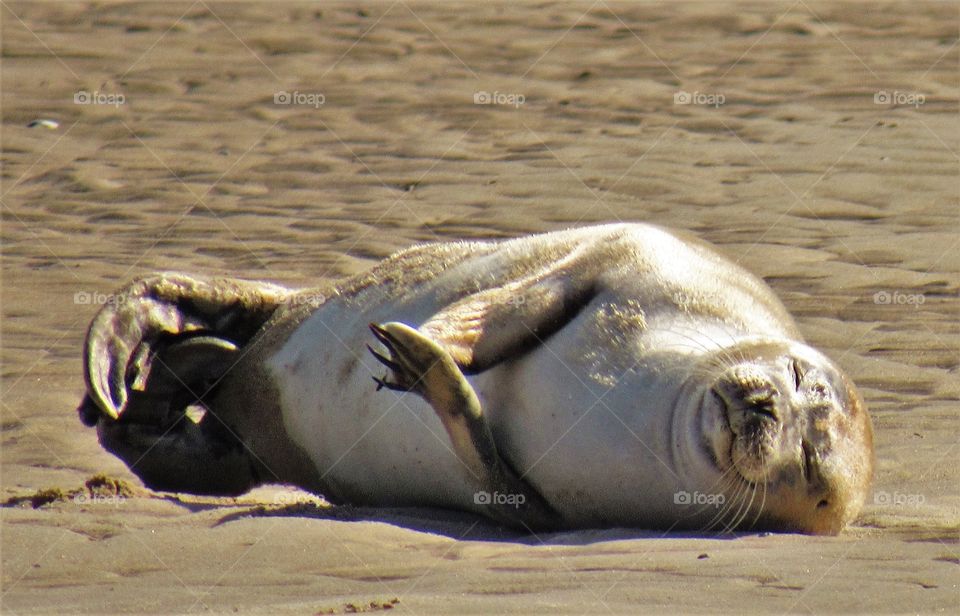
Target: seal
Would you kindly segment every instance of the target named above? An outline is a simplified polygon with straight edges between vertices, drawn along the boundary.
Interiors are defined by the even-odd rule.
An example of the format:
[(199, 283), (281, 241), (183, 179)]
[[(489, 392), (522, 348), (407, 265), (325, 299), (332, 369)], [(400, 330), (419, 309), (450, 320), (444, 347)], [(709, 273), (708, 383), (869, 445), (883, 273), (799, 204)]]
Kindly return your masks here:
[(768, 286), (700, 241), (653, 225), (615, 223), (500, 241), (426, 244), (404, 250), (356, 277), (316, 289), (294, 290), (267, 283), (163, 273), (132, 282), (92, 320), (84, 349), (87, 394), (79, 410), (84, 423), (96, 426), (101, 443), (153, 489), (210, 494), (237, 494), (263, 483), (287, 483), (318, 493), (335, 503), (380, 506), (432, 506), (472, 511), (527, 530), (622, 526), (663, 529), (766, 530), (835, 534), (856, 517), (869, 490), (873, 466), (872, 425), (856, 386), (829, 358), (805, 344), (792, 318)]

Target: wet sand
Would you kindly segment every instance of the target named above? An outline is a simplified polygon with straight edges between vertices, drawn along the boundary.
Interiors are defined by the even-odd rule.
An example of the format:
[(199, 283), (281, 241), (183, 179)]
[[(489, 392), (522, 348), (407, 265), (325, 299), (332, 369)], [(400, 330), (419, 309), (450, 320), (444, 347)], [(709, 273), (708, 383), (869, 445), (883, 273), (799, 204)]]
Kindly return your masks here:
[[(2, 12), (2, 435), (0, 497), (16, 503), (1, 509), (3, 613), (248, 612), (304, 614), (391, 609), (397, 613), (938, 612), (960, 607), (960, 498), (958, 394), (958, 22), (957, 3), (579, 4), (237, 4), (209, 3), (77, 4), (5, 3)], [(316, 498), (281, 487), (264, 487), (236, 500), (152, 494), (80, 424), (74, 410), (83, 392), (80, 351), (86, 326), (106, 295), (133, 277), (162, 269), (233, 275), (303, 287), (361, 271), (395, 250), (423, 241), (503, 237), (616, 220), (652, 222), (695, 232), (768, 281), (796, 316), (807, 339), (838, 362), (858, 382), (874, 419), (877, 461), (874, 496), (855, 525), (835, 539), (790, 535), (681, 535), (619, 529), (520, 537), (466, 515), (324, 507)], [(27, 125), (36, 119), (55, 120), (57, 128)], [(90, 484), (98, 473), (116, 480)]]

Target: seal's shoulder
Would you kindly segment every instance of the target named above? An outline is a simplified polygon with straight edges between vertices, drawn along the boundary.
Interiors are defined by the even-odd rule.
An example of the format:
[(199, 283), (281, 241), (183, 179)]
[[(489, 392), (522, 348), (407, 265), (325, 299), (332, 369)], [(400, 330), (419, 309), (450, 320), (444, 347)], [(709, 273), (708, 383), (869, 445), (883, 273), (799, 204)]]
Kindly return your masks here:
[(491, 252), (496, 249), (497, 243), (458, 241), (419, 244), (395, 253), (369, 270), (344, 281), (339, 287), (339, 295), (347, 299), (356, 297), (372, 287), (376, 287), (382, 290), (393, 289), (413, 289), (424, 283), (435, 279), (444, 272), (471, 257)]

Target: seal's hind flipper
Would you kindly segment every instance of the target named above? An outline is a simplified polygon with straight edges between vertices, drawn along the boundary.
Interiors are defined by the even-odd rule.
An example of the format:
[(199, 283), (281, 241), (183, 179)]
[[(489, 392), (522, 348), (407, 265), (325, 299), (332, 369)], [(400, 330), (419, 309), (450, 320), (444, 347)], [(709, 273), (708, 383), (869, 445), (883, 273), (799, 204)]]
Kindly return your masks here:
[[(208, 394), (242, 356), (241, 350), (292, 292), (271, 284), (169, 273), (133, 281), (95, 316), (88, 331), (84, 354), (87, 392), (79, 409), (81, 419), (87, 426), (96, 426), (102, 447), (120, 457), (150, 488), (204, 494), (240, 494), (259, 482), (254, 465), (244, 446), (220, 415), (207, 406)], [(194, 421), (186, 412), (190, 405), (199, 405), (207, 412)]]
[[(389, 358), (370, 348), (371, 353), (393, 373), (382, 379), (375, 379), (379, 388), (416, 392), (428, 402), (440, 418), (451, 440), (455, 452), (477, 481), (479, 489), (475, 502), (487, 506), (484, 510), (490, 517), (512, 525), (533, 529), (553, 528), (559, 521), (559, 517), (533, 488), (516, 474), (500, 456), (476, 394), (451, 355), (439, 344), (415, 329), (396, 321), (382, 325), (370, 324), (371, 331), (389, 352)], [(482, 498), (483, 493), (504, 495), (503, 502)]]
[(131, 390), (143, 390), (150, 371), (150, 365), (157, 352), (172, 343), (198, 335), (213, 336), (241, 346), (253, 336), (281, 303), (291, 296), (293, 292), (275, 285), (222, 278), (203, 278), (174, 273), (166, 273), (136, 280), (114, 296), (114, 301), (106, 305), (94, 318), (88, 330), (84, 352), (84, 370), (90, 402), (104, 415), (116, 420), (125, 411)]
[(564, 257), (553, 262), (543, 269), (523, 278), (469, 295), (437, 313), (419, 327), (422, 332), (442, 345), (467, 374), (479, 373), (541, 344), (548, 337), (571, 321), (597, 295), (599, 268), (603, 263), (602, 259), (591, 258), (590, 247), (577, 247)]

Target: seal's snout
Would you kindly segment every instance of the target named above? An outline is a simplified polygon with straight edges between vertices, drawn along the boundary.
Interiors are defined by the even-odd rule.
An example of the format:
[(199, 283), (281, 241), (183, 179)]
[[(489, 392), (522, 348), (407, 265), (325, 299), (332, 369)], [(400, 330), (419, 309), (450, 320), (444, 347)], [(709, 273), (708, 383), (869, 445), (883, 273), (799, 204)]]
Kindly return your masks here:
[(735, 367), (726, 372), (713, 387), (713, 393), (721, 402), (725, 415), (725, 419), (733, 435), (729, 456), (732, 464), (743, 479), (753, 484), (767, 481), (772, 471), (783, 465), (782, 454), (785, 428), (783, 419), (788, 415), (780, 388), (760, 367), (752, 364), (744, 364)]

